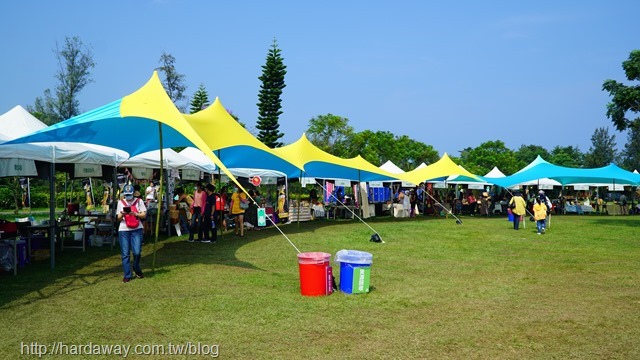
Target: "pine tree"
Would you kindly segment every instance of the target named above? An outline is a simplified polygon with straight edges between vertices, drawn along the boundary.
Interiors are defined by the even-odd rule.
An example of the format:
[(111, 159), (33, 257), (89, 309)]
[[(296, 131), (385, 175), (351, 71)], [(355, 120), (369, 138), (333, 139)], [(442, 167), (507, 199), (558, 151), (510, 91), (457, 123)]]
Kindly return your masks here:
[(192, 99), (190, 103), (191, 108), (190, 109), (190, 113), (193, 114), (205, 108), (210, 105), (209, 103), (208, 94), (202, 82), (197, 90), (194, 94)]
[(258, 108), (259, 112), (258, 121), (256, 127), (259, 131), (257, 138), (266, 145), (272, 148), (284, 145), (278, 141), (284, 134), (280, 132), (278, 123), (279, 117), (282, 113), (281, 108), (281, 98), (282, 90), (285, 86), (284, 79), (286, 72), (286, 67), (280, 54), (281, 50), (277, 46), (275, 38), (266, 58), (266, 64), (262, 66), (263, 72), (259, 79), (262, 82), (259, 94), (259, 99)]

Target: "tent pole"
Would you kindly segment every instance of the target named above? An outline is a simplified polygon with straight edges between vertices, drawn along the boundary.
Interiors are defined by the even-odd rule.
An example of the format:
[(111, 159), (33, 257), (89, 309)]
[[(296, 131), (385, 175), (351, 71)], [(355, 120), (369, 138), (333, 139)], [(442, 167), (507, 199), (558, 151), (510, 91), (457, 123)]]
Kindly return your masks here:
[[(56, 202), (55, 191), (55, 162), (51, 162), (50, 165), (49, 183), (50, 197), (49, 228), (50, 250), (50, 262), (51, 270), (53, 271), (55, 267), (55, 230), (56, 226), (55, 211)], [(55, 146), (54, 151), (55, 153)], [(64, 239), (61, 240), (64, 241)]]
[[(376, 234), (377, 234), (383, 244), (385, 242), (377, 231), (374, 229), (366, 222), (363, 219), (350, 209), (336, 197), (333, 193), (329, 193), (331, 197), (335, 198), (338, 203), (348, 210), (353, 214), (353, 216), (357, 218)], [(322, 188), (325, 193), (328, 193), (327, 189), (321, 184), (316, 180), (316, 184), (317, 184), (322, 187)]]
[(31, 178), (27, 177), (27, 193), (28, 199), (29, 213), (31, 216), (32, 212), (31, 202), (30, 191), (30, 179)]
[(90, 194), (91, 204), (95, 206), (95, 200), (94, 195), (92, 182), (92, 178), (90, 176), (89, 178), (89, 190)]
[(361, 171), (362, 170), (358, 169), (358, 181), (356, 187), (356, 199), (358, 207), (360, 210), (360, 215), (363, 216), (364, 216), (363, 211), (362, 201), (362, 197), (360, 192), (361, 176)]
[[(223, 222), (225, 221), (224, 206), (225, 204), (222, 205), (223, 209), (221, 210), (221, 214), (218, 215), (219, 220), (219, 224), (217, 224), (217, 226), (220, 230), (220, 237), (221, 241), (223, 240), (223, 236), (224, 232), (222, 226)], [(218, 176), (220, 188), (219, 192), (220, 199), (222, 199), (222, 195), (223, 195), (220, 191), (222, 189), (221, 174), (220, 167), (216, 166), (218, 170)], [(218, 159), (222, 162), (221, 156), (220, 153), (220, 149), (217, 150), (217, 155)]]
[[(162, 199), (162, 193), (164, 180), (163, 175), (163, 169), (164, 165), (163, 161), (163, 146), (162, 127), (162, 123), (158, 122), (159, 138), (160, 162), (160, 186), (158, 192), (158, 199)], [(157, 244), (158, 238), (159, 226), (162, 210), (162, 203), (159, 201), (160, 207), (158, 210), (156, 215), (155, 230), (153, 247), (152, 268), (152, 272), (155, 272), (155, 265)]]
[(301, 169), (299, 179), (300, 189), (298, 193), (298, 200), (297, 219), (297, 226), (299, 229), (300, 225), (300, 219), (301, 201), (302, 183), (302, 171)]

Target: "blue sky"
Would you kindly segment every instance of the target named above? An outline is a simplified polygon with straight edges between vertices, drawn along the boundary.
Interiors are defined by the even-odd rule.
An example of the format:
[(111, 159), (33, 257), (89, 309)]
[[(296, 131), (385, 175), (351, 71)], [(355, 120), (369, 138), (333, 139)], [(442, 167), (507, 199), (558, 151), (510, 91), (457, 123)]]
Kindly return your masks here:
[(431, 145), (439, 152), (458, 156), (461, 149), (500, 139), (513, 150), (526, 143), (547, 147), (574, 145), (587, 152), (595, 129), (607, 126), (621, 147), (626, 141), (626, 133), (616, 132), (605, 114), (609, 96), (600, 89), (605, 79), (625, 80), (621, 64), (633, 49), (639, 49), (640, 22), (636, 21), (640, 8), (639, 1), (466, 1), (446, 2), (424, 1), (278, 1), (193, 1), (179, 0), (99, 1), (0, 1), (0, 36), (3, 50), (0, 60), (0, 76), (4, 89), (0, 98), (0, 114), (18, 105), (29, 106), (46, 88), (55, 88), (56, 61), (52, 49), (67, 36), (79, 36), (93, 51), (96, 66), (91, 73), (94, 80), (79, 96), (82, 111), (87, 111), (127, 95), (143, 85), (158, 65), (162, 51), (175, 56), (177, 71), (185, 75), (189, 96), (203, 83), (211, 98), (217, 97), (251, 129), (255, 129), (260, 70), (273, 39), (277, 39), (287, 69), (280, 126), (285, 144), (296, 141), (306, 129), (310, 118), (329, 113), (346, 117), (354, 130), (390, 131)]

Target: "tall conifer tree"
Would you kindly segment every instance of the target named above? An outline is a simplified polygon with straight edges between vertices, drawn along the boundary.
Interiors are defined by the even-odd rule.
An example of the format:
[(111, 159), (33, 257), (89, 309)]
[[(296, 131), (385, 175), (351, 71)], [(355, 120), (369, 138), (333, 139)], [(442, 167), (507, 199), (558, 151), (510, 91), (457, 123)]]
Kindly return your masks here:
[(256, 127), (259, 131), (257, 138), (266, 145), (272, 148), (279, 147), (283, 145), (279, 140), (284, 134), (279, 131), (279, 117), (282, 113), (281, 108), (281, 99), (282, 89), (286, 86), (284, 80), (286, 72), (286, 67), (280, 54), (281, 50), (278, 47), (275, 38), (266, 58), (266, 63), (262, 66), (263, 72), (259, 79), (262, 82), (260, 91), (258, 96), (259, 98), (258, 108), (259, 112), (258, 121)]
[(193, 114), (201, 110), (210, 105), (209, 103), (208, 94), (202, 82), (197, 90), (194, 94), (192, 99), (190, 103), (190, 113)]

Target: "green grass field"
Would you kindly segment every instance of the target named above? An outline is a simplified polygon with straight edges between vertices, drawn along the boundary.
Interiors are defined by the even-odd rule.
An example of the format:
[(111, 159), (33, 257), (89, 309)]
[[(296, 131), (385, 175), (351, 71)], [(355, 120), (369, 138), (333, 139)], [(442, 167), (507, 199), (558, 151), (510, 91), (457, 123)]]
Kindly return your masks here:
[[(56, 270), (50, 271), (48, 261), (29, 265), (16, 276), (0, 275), (0, 353), (3, 359), (28, 358), (20, 354), (21, 344), (123, 344), (142, 351), (150, 351), (148, 346), (191, 343), (213, 345), (220, 358), (235, 359), (524, 359), (639, 359), (640, 353), (640, 216), (554, 216), (548, 234), (537, 236), (532, 222), (516, 233), (506, 218), (466, 218), (460, 227), (452, 219), (376, 219), (368, 223), (381, 234), (386, 244), (369, 243), (371, 230), (359, 222), (348, 221), (290, 224), (281, 228), (302, 251), (322, 251), (334, 254), (340, 249), (354, 249), (373, 253), (370, 294), (346, 295), (340, 292), (321, 297), (301, 297), (296, 252), (275, 229), (248, 232), (244, 238), (227, 235), (216, 244), (188, 243), (176, 237), (158, 241), (155, 273), (151, 273), (152, 249), (149, 239), (143, 249), (143, 268), (147, 276), (123, 285), (119, 249), (91, 248), (85, 253), (71, 249), (58, 256)], [(185, 355), (143, 356), (143, 358), (180, 359)], [(90, 358), (86, 356), (57, 355), (46, 358)], [(334, 266), (334, 273), (339, 280), (339, 266)]]

